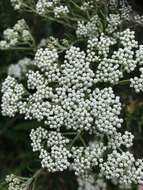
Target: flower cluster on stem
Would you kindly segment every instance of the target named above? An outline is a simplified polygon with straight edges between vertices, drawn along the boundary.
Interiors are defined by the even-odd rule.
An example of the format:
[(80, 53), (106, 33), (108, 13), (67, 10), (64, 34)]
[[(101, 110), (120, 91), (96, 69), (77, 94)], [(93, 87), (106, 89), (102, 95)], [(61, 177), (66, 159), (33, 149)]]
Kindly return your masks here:
[[(119, 13), (125, 11), (125, 7), (118, 11), (113, 10), (115, 1), (110, 4), (109, 13), (102, 14), (101, 7), (104, 7), (106, 1), (101, 2), (92, 0), (86, 3), (81, 2), (77, 3), (73, 0), (67, 2), (58, 0), (49, 1), (43, 0), (38, 0), (36, 6), (36, 12), (42, 16), (72, 27), (74, 31), (71, 32), (74, 37), (74, 41), (70, 41), (66, 39), (60, 44), (58, 39), (53, 37), (40, 43), (33, 59), (24, 59), (17, 64), (9, 67), (9, 75), (2, 84), (2, 114), (5, 116), (13, 117), (17, 114), (22, 114), (25, 119), (35, 120), (44, 126), (31, 130), (30, 136), (32, 148), (34, 152), (38, 152), (41, 163), (41, 167), (45, 169), (49, 172), (61, 172), (68, 169), (74, 171), (77, 176), (88, 179), (89, 176), (100, 175), (108, 180), (124, 185), (138, 184), (141, 181), (143, 173), (143, 159), (136, 159), (130, 150), (133, 144), (134, 136), (124, 128), (124, 117), (122, 113), (122, 103), (115, 87), (119, 85), (125, 80), (130, 81), (130, 87), (134, 88), (137, 93), (143, 90), (143, 68), (140, 68), (141, 76), (136, 76), (136, 70), (142, 65), (143, 59), (143, 45), (139, 45), (134, 32), (128, 27), (124, 27), (124, 22), (127, 19)], [(4, 35), (4, 41), (0, 41), (0, 48), (6, 48), (15, 47), (24, 44), (24, 45), (33, 43), (31, 35), (24, 20), (20, 20), (12, 29), (5, 30)], [(15, 184), (22, 182), (10, 178), (11, 190)], [(81, 183), (85, 189), (86, 184)], [(130, 74), (135, 77), (130, 79)], [(91, 182), (91, 188), (95, 186)], [(75, 11), (71, 12), (72, 6)], [(99, 9), (100, 2), (102, 5)], [(23, 85), (23, 78), (25, 81)]]

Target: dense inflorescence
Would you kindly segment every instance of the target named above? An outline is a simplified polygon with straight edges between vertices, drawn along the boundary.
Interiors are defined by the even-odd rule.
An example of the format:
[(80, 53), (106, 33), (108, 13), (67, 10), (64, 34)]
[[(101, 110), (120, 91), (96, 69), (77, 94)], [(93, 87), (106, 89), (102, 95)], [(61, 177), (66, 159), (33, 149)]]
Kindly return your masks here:
[(29, 28), (24, 19), (20, 19), (22, 20), (18, 20), (16, 24), (11, 28), (6, 29), (3, 33), (4, 39), (0, 41), (0, 48), (2, 49), (6, 49), (17, 46), (23, 44), (27, 45), (28, 44), (32, 44), (32, 39), (33, 39), (31, 34), (29, 30)]
[[(114, 84), (118, 83), (121, 78), (123, 78), (125, 72), (130, 73), (135, 70), (135, 69), (140, 63), (139, 57), (135, 58), (134, 57), (139, 54), (138, 45), (137, 41), (135, 39), (135, 33), (129, 29), (127, 29), (121, 32), (118, 32), (118, 35), (114, 37), (110, 37), (102, 33), (101, 34), (99, 38), (95, 37), (91, 39), (88, 40), (87, 52), (89, 61), (95, 62), (99, 63), (97, 64), (96, 75), (94, 80), (97, 84), (97, 82), (108, 82), (112, 84)], [(116, 50), (112, 50), (113, 47), (118, 47), (118, 49)]]
[(100, 23), (100, 19), (98, 15), (94, 15), (87, 23), (84, 21), (78, 21), (78, 25), (77, 28), (76, 33), (78, 37), (92, 37), (96, 35), (98, 35), (99, 31)]
[[(126, 131), (125, 134), (120, 133), (119, 131), (122, 126), (123, 120), (120, 116), (122, 108), (121, 105), (120, 98), (114, 94), (112, 87), (107, 87), (102, 89), (93, 87), (97, 83), (96, 72), (98, 72), (91, 68), (92, 61), (91, 56), (97, 56), (96, 61), (98, 60), (100, 66), (100, 56), (103, 55), (107, 56), (109, 49), (108, 45), (105, 43), (108, 48), (102, 49), (104, 53), (100, 51), (99, 55), (95, 52), (93, 47), (90, 46), (87, 54), (78, 47), (72, 46), (66, 52), (64, 62), (60, 64), (59, 61), (60, 57), (56, 49), (49, 50), (48, 48), (37, 50), (33, 64), (38, 70), (29, 70), (26, 75), (27, 77), (27, 87), (25, 88), (13, 78), (9, 76), (3, 84), (2, 90), (3, 94), (2, 105), (2, 111), (3, 115), (13, 116), (17, 113), (24, 114), (26, 119), (35, 119), (38, 121), (43, 121), (47, 128), (57, 130), (55, 131), (49, 131), (40, 127), (36, 131), (32, 130), (31, 136), (33, 151), (39, 151), (39, 157), (41, 160), (41, 166), (51, 172), (62, 171), (68, 168), (72, 168), (75, 172), (76, 175), (83, 175), (87, 177), (94, 167), (99, 167), (104, 175), (111, 180), (113, 176), (106, 173), (106, 164), (108, 168), (108, 159), (104, 161), (104, 156), (105, 152), (111, 149), (114, 154), (114, 149), (118, 152), (118, 151), (122, 145), (127, 149), (132, 146), (133, 136), (132, 134)], [(99, 142), (91, 142), (86, 148), (83, 146), (78, 147), (74, 146), (72, 139), (64, 137), (61, 132), (63, 129), (68, 130), (77, 131), (77, 135), (79, 135), (81, 139), (81, 144), (84, 145), (83, 133), (86, 133), (90, 135), (92, 134), (100, 138), (105, 135), (108, 137), (108, 143), (104, 144), (101, 139)], [(130, 181), (123, 176), (124, 172), (116, 176), (120, 183), (137, 183), (141, 174), (137, 172), (143, 169), (141, 164), (139, 168), (135, 167), (131, 169), (136, 163), (134, 159), (131, 166), (127, 164), (125, 169), (129, 169), (132, 176), (136, 170), (136, 177)], [(133, 33), (129, 31), (128, 37), (126, 32), (121, 32), (120, 42), (130, 50), (138, 45), (133, 38)], [(131, 44), (126, 41), (127, 38), (133, 40)], [(31, 94), (29, 90), (34, 90), (35, 92)], [(69, 158), (74, 158), (72, 163)], [(123, 33), (127, 37), (125, 38), (123, 38)], [(102, 83), (102, 80), (97, 81)], [(73, 146), (70, 148), (70, 143)], [(46, 147), (44, 142), (46, 142)]]
[(124, 147), (128, 148), (132, 147), (133, 143), (134, 137), (131, 132), (125, 131), (125, 132), (124, 134), (118, 133), (114, 133), (114, 138), (113, 136), (110, 140), (109, 138), (108, 147), (111, 147), (113, 149), (117, 149), (121, 146), (125, 146)]
[(93, 127), (95, 126), (96, 129), (102, 133), (106, 134), (107, 135), (113, 135), (119, 127), (120, 128), (123, 121), (121, 118), (119, 118), (121, 111), (121, 104), (119, 98), (120, 97), (115, 96), (113, 92), (112, 88), (108, 87), (110, 88), (105, 88), (101, 90), (97, 89), (96, 88), (94, 92), (93, 90), (92, 100), (91, 101), (92, 114), (95, 119), (95, 123)]
[(116, 181), (120, 184), (124, 184), (127, 185), (131, 183), (136, 183), (136, 181), (141, 181), (141, 177), (143, 174), (142, 168), (143, 164), (143, 161), (139, 159), (135, 161), (135, 159), (133, 155), (129, 152), (128, 151), (126, 152), (119, 153), (119, 152), (115, 150), (111, 153), (113, 154), (109, 154), (107, 159), (106, 163), (101, 163), (100, 165), (101, 169), (101, 173), (103, 173), (106, 177), (108, 179), (112, 179)]
[(102, 156), (103, 158), (103, 154), (106, 149), (106, 148), (102, 142), (101, 143), (97, 142), (91, 142), (86, 148), (84, 147), (80, 147), (76, 148), (74, 147), (72, 148), (74, 163), (73, 162), (72, 166), (75, 171), (75, 174), (78, 175), (85, 176), (85, 177), (89, 176), (90, 171), (91, 173), (91, 168), (98, 166), (101, 161), (103, 161)]
[(9, 75), (3, 84), (2, 89), (2, 93), (4, 93), (3, 97), (2, 98), (2, 114), (4, 115), (8, 115), (10, 117), (14, 117), (17, 112), (19, 108), (19, 104), (21, 99), (22, 99), (22, 97), (25, 93), (24, 88), (22, 84), (18, 84), (16, 80), (10, 76)]
[(131, 84), (129, 85), (135, 89), (136, 93), (142, 92), (143, 90), (143, 68), (140, 68), (140, 73), (141, 71), (140, 77), (135, 77), (130, 79)]
[(35, 130), (32, 130), (30, 136), (32, 140), (32, 143), (33, 151), (40, 151), (39, 157), (42, 161), (41, 162), (43, 168), (48, 168), (46, 169), (50, 172), (62, 171), (66, 170), (69, 166), (70, 164), (68, 159), (72, 156), (71, 155), (70, 151), (66, 148), (66, 144), (70, 143), (69, 142), (69, 139), (61, 135), (61, 133), (58, 133), (54, 131), (50, 132), (47, 131), (40, 127)]
[(62, 15), (62, 16), (68, 14), (69, 12), (69, 10), (67, 6), (63, 5), (60, 4), (60, 0), (47, 1), (45, 0), (38, 0), (37, 4), (36, 5), (36, 9), (37, 13), (41, 15), (45, 15), (49, 12), (53, 11), (54, 12), (54, 16), (58, 18)]
[(27, 182), (28, 178), (23, 178), (16, 176), (12, 174), (10, 176), (9, 174), (6, 178), (6, 182), (8, 185), (8, 190), (23, 190), (27, 188)]
[[(125, 131), (122, 110), (122, 102), (116, 91), (115, 87), (121, 84), (125, 81), (130, 82), (130, 87), (134, 87), (136, 92), (142, 91), (143, 87), (143, 68), (140, 68), (141, 74), (140, 78), (136, 76), (130, 79), (130, 74), (135, 75), (135, 70), (142, 66), (143, 58), (143, 46), (136, 41), (135, 32), (123, 25), (126, 18), (115, 11), (112, 12), (103, 19), (103, 15), (94, 12), (94, 3), (92, 1), (82, 4), (76, 5), (78, 9), (87, 13), (89, 19), (76, 19), (76, 28), (74, 31), (74, 43), (64, 40), (62, 45), (59, 44), (59, 40), (53, 37), (47, 40), (43, 40), (39, 45), (33, 60), (27, 58), (22, 60), (16, 65), (9, 66), (9, 76), (5, 80), (2, 86), (2, 114), (5, 116), (13, 117), (17, 114), (22, 114), (26, 119), (35, 120), (44, 126), (32, 130), (30, 134), (31, 144), (34, 152), (39, 152), (39, 158), (41, 161), (41, 166), (50, 172), (63, 171), (67, 169), (74, 170), (75, 174), (81, 177), (87, 178), (95, 172), (105, 178), (123, 185), (137, 184), (141, 181), (143, 173), (143, 160), (139, 159), (135, 159), (133, 154), (128, 150), (132, 147), (134, 137), (131, 132)], [(41, 15), (48, 18), (48, 14), (53, 13), (58, 20), (64, 17), (68, 18), (68, 14), (70, 14), (69, 3), (63, 3), (59, 0), (49, 1), (43, 0), (39, 0), (36, 5), (36, 12)], [(21, 37), (21, 32), (15, 35), (12, 30), (9, 34), (4, 34), (6, 43), (1, 42), (3, 48), (11, 47), (11, 40), (14, 39), (14, 46), (19, 42), (17, 39), (27, 42), (31, 39), (29, 34), (29, 38)], [(81, 180), (81, 187), (86, 190), (86, 185)], [(24, 78), (24, 74), (27, 81), (23, 84), (21, 82)], [(90, 182), (91, 188), (95, 188), (95, 184)], [(116, 2), (112, 1), (112, 10)], [(89, 13), (88, 10), (93, 12), (92, 17)], [(125, 12), (122, 7), (121, 11)], [(100, 4), (99, 0), (96, 4)]]

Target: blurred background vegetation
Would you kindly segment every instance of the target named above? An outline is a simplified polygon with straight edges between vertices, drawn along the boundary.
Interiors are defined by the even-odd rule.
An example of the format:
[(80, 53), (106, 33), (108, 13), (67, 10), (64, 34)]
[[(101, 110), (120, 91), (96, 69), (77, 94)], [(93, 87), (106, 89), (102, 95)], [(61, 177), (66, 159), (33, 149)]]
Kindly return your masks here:
[[(12, 173), (19, 175), (28, 176), (32, 175), (34, 171), (40, 167), (40, 161), (36, 160), (37, 156), (34, 155), (31, 149), (30, 143), (26, 142), (30, 142), (29, 135), (31, 128), (36, 127), (39, 123), (32, 121), (26, 121), (21, 117), (17, 116), (11, 119), (0, 115), (0, 182), (4, 180), (5, 175)], [(0, 40), (2, 37), (2, 32), (7, 28), (14, 25), (17, 20), (24, 17), (32, 29), (32, 32), (35, 38), (37, 43), (38, 43), (40, 39), (52, 34), (53, 32), (57, 37), (61, 37), (63, 29), (60, 25), (60, 27), (56, 24), (52, 25), (46, 21), (47, 22), (43, 21), (37, 16), (29, 14), (19, 14), (13, 10), (9, 0), (0, 0)], [(143, 157), (143, 95), (136, 97), (136, 95), (131, 97), (124, 86), (121, 93), (124, 93), (123, 97), (127, 101), (128, 105), (126, 112), (127, 116), (126, 122), (128, 129), (134, 133), (135, 137), (135, 143), (133, 151), (137, 157)], [(48, 176), (45, 178), (41, 178), (38, 183), (45, 184), (45, 188), (43, 189), (43, 186), (38, 185), (36, 190), (77, 190), (77, 183), (73, 174), (68, 172), (65, 172), (61, 174), (58, 173), (50, 175), (48, 174), (42, 174)], [(25, 56), (31, 57), (30, 52), (6, 51), (0, 51), (0, 86), (7, 74), (7, 69), (10, 64), (15, 63), (21, 58)], [(129, 0), (135, 10), (142, 14), (143, 14), (143, 0)], [(143, 43), (143, 28), (138, 29), (138, 37)], [(117, 187), (113, 187), (110, 183), (109, 189), (113, 190), (113, 189), (117, 190)], [(4, 187), (0, 187), (0, 190), (7, 189)]]

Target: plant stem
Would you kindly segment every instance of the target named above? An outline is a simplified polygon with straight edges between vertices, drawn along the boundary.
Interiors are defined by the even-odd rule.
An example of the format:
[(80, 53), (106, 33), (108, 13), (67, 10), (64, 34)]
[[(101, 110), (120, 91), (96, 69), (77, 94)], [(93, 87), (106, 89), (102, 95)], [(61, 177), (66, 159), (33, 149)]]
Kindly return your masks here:
[(73, 1), (74, 0), (69, 0), (77, 9), (81, 11), (81, 10), (80, 6)]
[(75, 135), (77, 133), (75, 132), (66, 132), (61, 134), (65, 135)]
[(19, 50), (28, 51), (32, 51), (30, 50), (37, 51), (33, 48), (29, 48), (19, 47), (14, 47), (12, 48), (8, 48), (7, 49), (5, 48), (0, 50), (8, 51), (6, 50)]
[(86, 143), (81, 135), (79, 137), (81, 141), (85, 148), (87, 147)]
[(118, 84), (121, 85), (125, 85), (130, 83), (130, 80), (129, 79), (120, 81), (119, 82)]
[[(35, 174), (33, 175), (34, 176), (29, 179), (25, 190), (30, 190), (30, 189), (32, 185), (33, 183), (34, 185), (34, 181), (35, 183), (37, 179), (41, 174), (43, 170), (44, 169), (41, 169), (37, 170)], [(32, 189), (34, 190), (33, 187)]]
[(75, 25), (72, 25), (62, 20), (59, 20), (49, 16), (47, 16), (48, 17), (46, 18), (50, 20), (58, 23), (66, 26), (73, 29), (77, 29), (73, 26)]
[(72, 141), (70, 146), (69, 148), (71, 151), (71, 149), (76, 141), (80, 138), (82, 131), (79, 131)]

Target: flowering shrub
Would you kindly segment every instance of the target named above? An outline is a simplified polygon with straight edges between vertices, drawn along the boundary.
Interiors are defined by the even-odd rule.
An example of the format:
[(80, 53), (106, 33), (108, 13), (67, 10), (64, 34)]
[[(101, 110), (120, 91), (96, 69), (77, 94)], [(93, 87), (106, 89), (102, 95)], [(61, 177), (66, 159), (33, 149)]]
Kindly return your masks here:
[[(45, 19), (60, 23), (61, 25), (65, 26), (65, 38), (62, 40), (52, 37), (41, 41), (39, 44), (35, 43), (29, 28), (23, 19), (18, 21), (14, 28), (4, 31), (4, 39), (0, 43), (1, 49), (18, 49), (27, 48), (35, 54), (32, 61), (29, 57), (21, 60), (15, 65), (11, 65), (8, 70), (9, 75), (2, 84), (2, 103), (1, 107), (3, 116), (13, 117), (18, 114), (23, 115), (25, 119), (39, 121), (39, 127), (32, 129), (30, 134), (31, 144), (34, 152), (38, 152), (41, 168), (32, 178), (23, 178), (12, 175), (7, 177), (6, 181), (9, 185), (9, 190), (19, 190), (29, 189), (34, 184), (35, 180), (41, 171), (54, 172), (62, 172), (65, 170), (70, 170), (74, 171), (79, 183), (79, 189), (93, 189), (98, 188), (106, 189), (106, 182), (99, 183), (103, 180), (109, 180), (123, 188), (141, 183), (143, 176), (143, 160), (135, 157), (131, 150), (133, 143), (134, 137), (131, 132), (127, 131), (125, 127), (122, 102), (117, 90), (118, 86), (125, 84), (137, 93), (142, 92), (143, 88), (143, 70), (142, 66), (143, 56), (143, 49), (135, 37), (135, 32), (131, 28), (136, 24), (141, 24), (142, 17), (136, 14), (131, 16), (131, 8), (122, 2), (117, 10), (117, 1), (110, 2), (94, 0), (84, 1), (73, 1), (75, 0), (63, 1), (58, 0), (48, 1), (44, 0), (34, 1), (10, 0), (15, 10), (28, 11), (38, 14)], [(141, 72), (140, 76), (136, 76), (136, 69)], [(70, 36), (66, 38), (66, 33)]]

